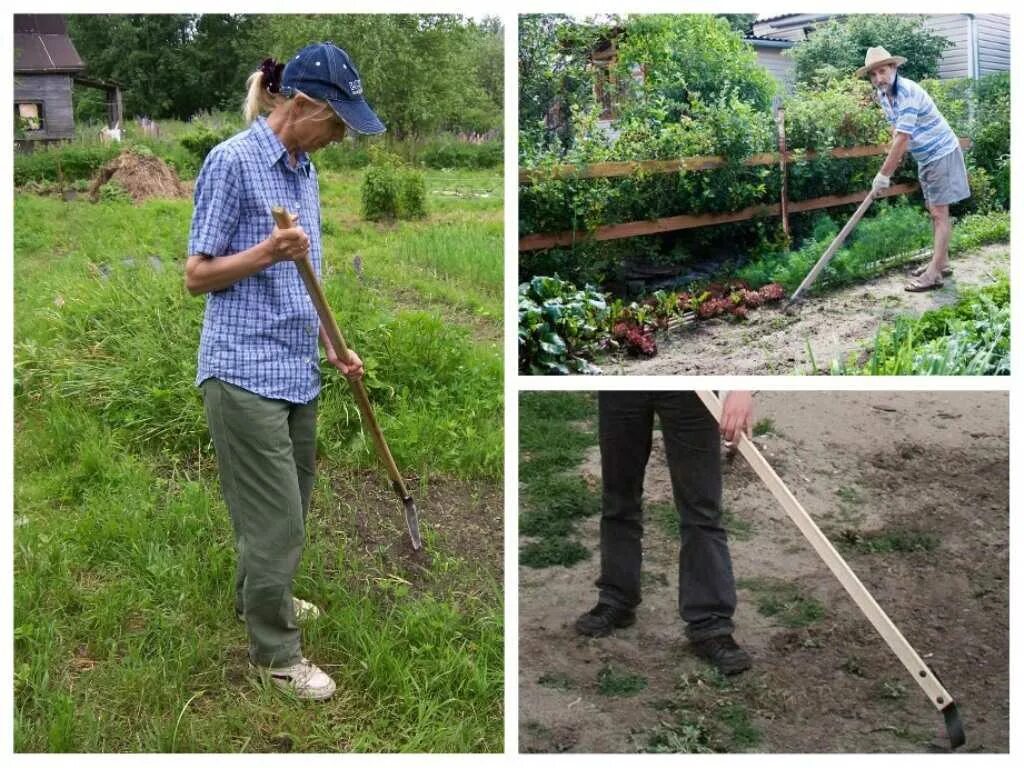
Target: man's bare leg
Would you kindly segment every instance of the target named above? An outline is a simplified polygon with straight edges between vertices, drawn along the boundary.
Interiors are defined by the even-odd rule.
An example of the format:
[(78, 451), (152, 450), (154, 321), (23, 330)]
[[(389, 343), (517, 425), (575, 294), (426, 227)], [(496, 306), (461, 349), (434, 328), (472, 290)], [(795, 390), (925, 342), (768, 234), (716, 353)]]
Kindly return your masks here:
[(915, 279), (911, 284), (917, 284), (923, 286), (931, 285), (942, 280), (942, 272), (949, 267), (948, 249), (951, 232), (951, 226), (949, 214), (949, 204), (946, 205), (930, 205), (928, 209), (932, 219), (933, 231), (933, 255), (931, 260), (924, 268), (914, 272)]

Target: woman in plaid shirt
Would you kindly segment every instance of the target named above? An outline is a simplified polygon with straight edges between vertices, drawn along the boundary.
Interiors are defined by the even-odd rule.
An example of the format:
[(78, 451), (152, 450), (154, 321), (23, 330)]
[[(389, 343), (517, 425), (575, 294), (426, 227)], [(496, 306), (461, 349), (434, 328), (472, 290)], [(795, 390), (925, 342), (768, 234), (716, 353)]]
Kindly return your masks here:
[[(330, 43), (308, 45), (284, 66), (269, 59), (249, 78), (245, 114), (250, 127), (211, 150), (197, 179), (185, 282), (191, 295), (207, 295), (198, 359), (197, 385), (202, 389), (209, 427), (216, 451), (222, 489), (232, 522), (238, 559), (235, 611), (247, 626), (250, 662), (275, 684), (305, 699), (328, 699), (335, 691), (333, 679), (303, 657), (297, 620), (318, 616), (318, 608), (292, 596), (292, 581), (300, 560), (315, 470), (316, 408), (320, 385), (318, 336), (330, 363), (349, 379), (363, 376), (362, 362), (352, 350), (344, 360), (335, 355), (293, 262), (308, 256), (319, 278), (322, 260), (317, 173), (307, 154), (343, 138), (347, 129), (374, 135), (386, 129), (363, 98), (360, 77), (347, 53)], [(277, 204), (294, 213), (295, 227), (283, 230), (275, 227), (270, 209)]]

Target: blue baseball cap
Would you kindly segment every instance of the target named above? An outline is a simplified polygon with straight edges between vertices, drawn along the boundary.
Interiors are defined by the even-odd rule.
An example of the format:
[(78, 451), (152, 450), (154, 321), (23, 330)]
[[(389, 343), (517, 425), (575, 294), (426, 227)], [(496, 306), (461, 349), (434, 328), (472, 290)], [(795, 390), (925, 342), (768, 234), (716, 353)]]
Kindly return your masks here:
[(360, 77), (349, 55), (331, 42), (311, 44), (302, 49), (284, 68), (281, 79), (281, 92), (288, 96), (300, 91), (310, 97), (328, 102), (343, 121), (354, 130), (363, 134), (379, 134), (387, 129), (364, 99)]

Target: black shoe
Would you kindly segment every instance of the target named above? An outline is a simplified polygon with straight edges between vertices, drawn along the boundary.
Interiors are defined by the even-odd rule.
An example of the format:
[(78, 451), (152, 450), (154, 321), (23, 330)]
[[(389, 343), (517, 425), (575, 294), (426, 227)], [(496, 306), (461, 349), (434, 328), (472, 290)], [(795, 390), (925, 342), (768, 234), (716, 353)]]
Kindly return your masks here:
[(738, 674), (750, 668), (752, 664), (752, 660), (749, 654), (738, 646), (731, 635), (720, 635), (701, 640), (691, 641), (694, 650), (697, 655), (710, 663), (720, 672), (725, 675), (733, 675)]
[(578, 633), (592, 637), (603, 637), (609, 635), (616, 628), (625, 628), (635, 623), (636, 617), (634, 611), (599, 602), (593, 609), (579, 617), (574, 626)]

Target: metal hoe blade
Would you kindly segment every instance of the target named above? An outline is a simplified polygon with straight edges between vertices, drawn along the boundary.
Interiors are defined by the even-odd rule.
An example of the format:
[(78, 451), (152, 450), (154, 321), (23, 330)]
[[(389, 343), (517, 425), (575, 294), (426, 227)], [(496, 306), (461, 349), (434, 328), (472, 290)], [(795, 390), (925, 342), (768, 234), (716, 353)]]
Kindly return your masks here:
[(422, 543), (419, 527), (418, 514), (414, 499), (406, 493), (399, 483), (394, 482), (393, 486), (396, 492), (402, 500), (404, 507), (407, 526), (413, 549), (417, 551), (421, 549)]

